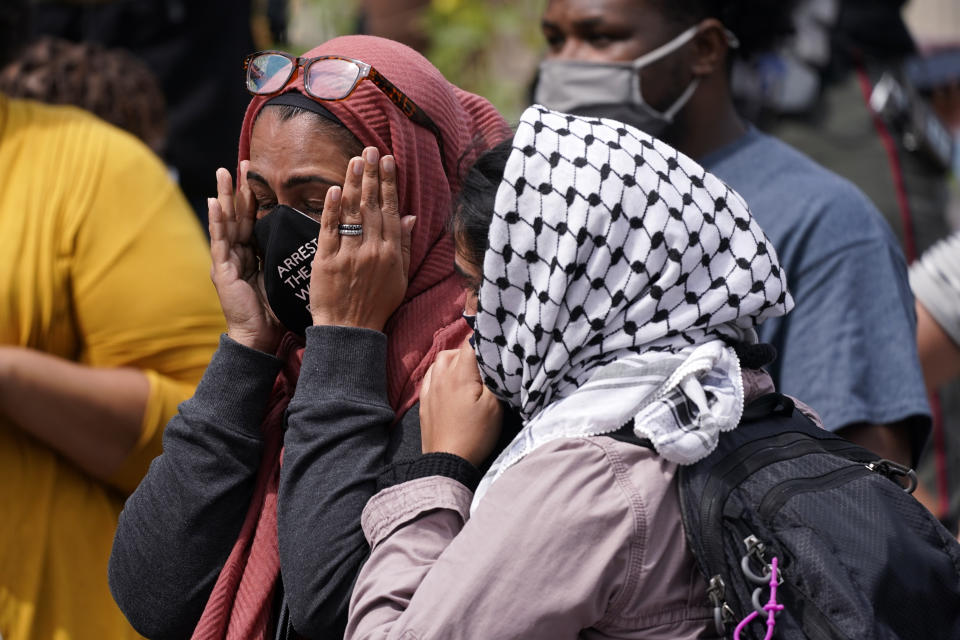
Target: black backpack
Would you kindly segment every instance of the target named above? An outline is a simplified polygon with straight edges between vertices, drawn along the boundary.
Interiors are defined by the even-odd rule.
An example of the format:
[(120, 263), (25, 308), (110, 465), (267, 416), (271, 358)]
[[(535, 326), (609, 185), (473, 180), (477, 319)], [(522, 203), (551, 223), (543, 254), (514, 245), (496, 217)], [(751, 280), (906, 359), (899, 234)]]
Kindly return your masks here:
[[(960, 639), (960, 545), (938, 520), (904, 490), (901, 481), (914, 477), (911, 471), (821, 429), (795, 408), (793, 401), (780, 394), (768, 394), (749, 404), (738, 429), (722, 434), (715, 452), (695, 465), (679, 467), (679, 490), (683, 522), (690, 547), (706, 580), (719, 636), (732, 637), (736, 624), (769, 599), (770, 561), (776, 556), (781, 574), (776, 598), (785, 608), (777, 614), (773, 637), (782, 640), (815, 640)], [(766, 611), (740, 632), (741, 639), (763, 639), (766, 633)]]

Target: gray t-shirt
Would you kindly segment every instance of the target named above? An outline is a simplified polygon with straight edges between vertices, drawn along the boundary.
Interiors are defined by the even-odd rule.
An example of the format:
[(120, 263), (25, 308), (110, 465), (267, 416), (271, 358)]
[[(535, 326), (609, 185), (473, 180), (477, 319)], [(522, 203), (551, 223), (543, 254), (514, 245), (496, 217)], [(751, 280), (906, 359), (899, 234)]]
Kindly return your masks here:
[(787, 316), (766, 321), (760, 328), (760, 338), (776, 347), (780, 355), (770, 369), (778, 389), (808, 403), (821, 414), (825, 426), (832, 431), (856, 423), (890, 423), (916, 417), (913, 444), (916, 455), (930, 430), (929, 410), (916, 350), (916, 319), (904, 258), (889, 228), (877, 210), (855, 186), (777, 140), (752, 129), (739, 140), (700, 159), (701, 164), (741, 194), (775, 247), (797, 305)]
[(927, 250), (921, 258), (912, 264), (909, 275), (911, 285), (917, 298), (956, 344), (960, 345), (960, 230)]

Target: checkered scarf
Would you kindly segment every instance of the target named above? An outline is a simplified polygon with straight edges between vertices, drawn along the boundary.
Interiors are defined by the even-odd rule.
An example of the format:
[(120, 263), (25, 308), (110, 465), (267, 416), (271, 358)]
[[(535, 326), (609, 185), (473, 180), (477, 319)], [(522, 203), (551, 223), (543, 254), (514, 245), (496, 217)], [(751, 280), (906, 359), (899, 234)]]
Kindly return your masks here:
[(712, 452), (720, 432), (737, 427), (743, 411), (743, 388), (738, 360), (729, 343), (757, 341), (754, 327), (765, 318), (784, 315), (793, 305), (774, 251), (740, 196), (689, 158), (634, 128), (615, 121), (569, 116), (534, 106), (523, 113), (497, 196), (484, 263), (475, 333), (479, 365), (487, 386), (521, 412), (526, 425), (494, 463), (476, 491), (474, 507), (496, 477), (540, 445), (558, 438), (612, 433), (633, 419), (638, 436), (649, 438), (661, 457), (688, 465)]

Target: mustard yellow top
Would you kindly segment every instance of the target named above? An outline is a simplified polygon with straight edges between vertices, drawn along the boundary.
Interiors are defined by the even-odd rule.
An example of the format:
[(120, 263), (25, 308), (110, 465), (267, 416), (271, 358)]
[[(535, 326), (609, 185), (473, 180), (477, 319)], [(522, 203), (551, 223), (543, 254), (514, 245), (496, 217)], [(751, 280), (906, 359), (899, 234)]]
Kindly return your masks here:
[(136, 139), (78, 109), (0, 98), (0, 344), (27, 347), (91, 366), (132, 366), (145, 371), (151, 388), (139, 444), (109, 486), (86, 475), (53, 451), (0, 418), (0, 635), (4, 640), (49, 639), (114, 639), (138, 637), (113, 602), (107, 586), (107, 565), (117, 518), (126, 494), (133, 490), (161, 448), (161, 433), (179, 402), (191, 395), (225, 327), (209, 274), (209, 253), (199, 224), (161, 162)]

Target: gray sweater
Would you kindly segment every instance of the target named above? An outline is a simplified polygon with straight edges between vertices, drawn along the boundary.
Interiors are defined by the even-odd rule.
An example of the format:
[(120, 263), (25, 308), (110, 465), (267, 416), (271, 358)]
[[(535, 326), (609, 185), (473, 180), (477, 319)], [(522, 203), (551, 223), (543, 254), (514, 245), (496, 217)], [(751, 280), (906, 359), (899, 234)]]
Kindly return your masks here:
[[(261, 423), (281, 363), (276, 357), (243, 347), (225, 335), (193, 397), (182, 404), (164, 432), (163, 454), (154, 460), (146, 477), (128, 500), (120, 516), (109, 567), (110, 589), (123, 612), (141, 634), (154, 639), (190, 637), (219, 573), (239, 533), (251, 499), (262, 452)], [(342, 632), (354, 577), (370, 551), (359, 522), (362, 509), (376, 491), (376, 478), (390, 461), (420, 455), (419, 407), (414, 406), (397, 426), (386, 393), (386, 336), (380, 332), (344, 327), (310, 327), (296, 392), (288, 407), (278, 503), (278, 528), (284, 605), (280, 612), (278, 636), (287, 635), (289, 623), (306, 637), (338, 637)]]

